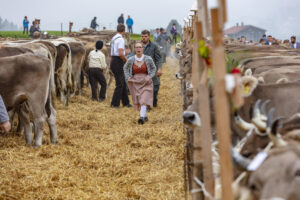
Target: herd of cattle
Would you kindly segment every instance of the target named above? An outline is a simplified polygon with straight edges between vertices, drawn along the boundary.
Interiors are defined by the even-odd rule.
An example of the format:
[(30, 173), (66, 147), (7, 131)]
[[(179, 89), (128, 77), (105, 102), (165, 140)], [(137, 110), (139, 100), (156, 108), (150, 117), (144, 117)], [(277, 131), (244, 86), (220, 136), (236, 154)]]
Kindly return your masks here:
[[(69, 98), (76, 94), (81, 94), (81, 90), (84, 82), (84, 77), (88, 78), (88, 55), (90, 51), (94, 49), (96, 40), (102, 40), (107, 45), (103, 47), (102, 51), (106, 57), (106, 61), (109, 67), (110, 60), (109, 47), (109, 42), (116, 32), (112, 31), (102, 31), (91, 33), (83, 33), (74, 37), (65, 37), (47, 40), (28, 40), (4, 41), (0, 42), (0, 93), (8, 110), (12, 121), (16, 113), (19, 121), (19, 131), (24, 130), (27, 146), (33, 143), (36, 147), (42, 145), (42, 139), (45, 120), (48, 123), (50, 131), (50, 139), (52, 143), (57, 143), (56, 112), (54, 104), (54, 98), (58, 96), (63, 103), (68, 106)], [(109, 83), (112, 81), (111, 72), (107, 68), (105, 75)], [(127, 36), (127, 43), (131, 42)], [(34, 132), (34, 138), (31, 137)]]
[[(300, 192), (299, 188), (300, 180), (300, 97), (298, 92), (300, 91), (300, 51), (289, 49), (279, 46), (248, 46), (234, 45), (226, 44), (226, 51), (227, 55), (237, 60), (242, 74), (239, 86), (243, 89), (244, 105), (231, 114), (232, 144), (232, 157), (234, 165), (234, 174), (236, 179), (233, 184), (234, 195), (236, 200), (291, 200), (300, 199)], [(185, 124), (192, 128), (187, 128), (188, 138), (192, 138), (191, 133), (194, 126), (201, 126), (201, 120), (197, 112), (193, 108), (195, 104), (193, 101), (193, 86), (191, 82), (192, 64), (192, 50), (191, 45), (187, 39), (177, 46), (177, 52), (180, 58), (180, 69), (176, 77), (181, 80), (184, 97), (184, 109), (189, 109), (189, 114), (183, 114)], [(215, 196), (209, 199), (221, 199), (220, 187), (218, 178), (215, 179)], [(218, 165), (217, 141), (215, 142), (212, 151), (214, 156), (213, 161), (213, 167)], [(219, 177), (219, 168), (217, 167), (214, 170), (215, 177)], [(210, 98), (213, 99), (213, 93)]]

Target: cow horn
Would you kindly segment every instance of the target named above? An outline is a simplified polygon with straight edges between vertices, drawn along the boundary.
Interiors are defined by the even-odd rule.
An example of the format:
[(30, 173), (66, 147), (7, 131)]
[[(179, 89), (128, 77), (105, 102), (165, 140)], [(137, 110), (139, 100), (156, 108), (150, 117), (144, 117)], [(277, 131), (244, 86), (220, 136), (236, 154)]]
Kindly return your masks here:
[(272, 124), (273, 120), (273, 116), (275, 109), (273, 108), (271, 108), (268, 113), (267, 120), (267, 127), (270, 128)]
[(242, 119), (240, 115), (239, 115), (236, 110), (234, 113), (234, 120), (238, 127), (245, 131), (249, 131), (250, 129), (254, 127), (255, 126), (251, 123), (249, 123)]
[(248, 165), (251, 163), (251, 160), (242, 156), (242, 155), (237, 152), (232, 148), (231, 149), (233, 163), (239, 167), (240, 168), (244, 170), (247, 170)]
[(282, 118), (283, 117), (279, 117), (277, 118), (272, 122), (271, 129), (271, 134), (276, 135), (277, 134), (277, 130), (279, 126), (279, 122)]
[(251, 121), (252, 121), (254, 125), (256, 125), (259, 130), (261, 131), (265, 131), (266, 127), (266, 121), (265, 123), (266, 119), (267, 121), (266, 116), (265, 116), (260, 113), (259, 104), (260, 106), (261, 101), (262, 100), (258, 99), (255, 104), (254, 108), (252, 112)]
[[(255, 104), (254, 109), (254, 114), (257, 112), (260, 112), (259, 107), (261, 100), (262, 99), (258, 99)], [(256, 116), (252, 116), (254, 117)]]
[(267, 105), (271, 102), (270, 101), (269, 99), (265, 101), (261, 106), (261, 113), (266, 116), (267, 116), (267, 112), (266, 109)]

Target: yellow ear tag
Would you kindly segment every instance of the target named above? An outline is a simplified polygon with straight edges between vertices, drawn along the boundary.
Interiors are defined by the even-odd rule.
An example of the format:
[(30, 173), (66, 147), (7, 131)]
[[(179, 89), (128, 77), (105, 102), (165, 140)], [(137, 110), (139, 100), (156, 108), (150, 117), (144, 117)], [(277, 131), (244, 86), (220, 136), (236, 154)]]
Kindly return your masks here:
[(248, 84), (244, 86), (244, 94), (248, 94), (250, 89), (249, 85)]

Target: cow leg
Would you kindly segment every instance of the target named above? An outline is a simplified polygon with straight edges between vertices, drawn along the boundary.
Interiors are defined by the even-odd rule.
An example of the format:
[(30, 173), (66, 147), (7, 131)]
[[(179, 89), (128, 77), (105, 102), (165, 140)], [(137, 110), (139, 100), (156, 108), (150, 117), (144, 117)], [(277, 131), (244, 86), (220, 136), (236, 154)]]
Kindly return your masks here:
[(20, 109), (18, 115), (19, 113), (19, 119), (20, 117), (19, 124), (21, 124), (21, 127), (24, 127), (25, 139), (27, 145), (31, 145), (32, 143), (32, 127), (30, 123), (30, 116), (28, 111), (26, 110), (25, 105), (22, 105)]
[(34, 146), (37, 147), (38, 147), (42, 145), (43, 129), (44, 127), (45, 117), (41, 116), (41, 117), (34, 119)]
[(19, 113), (18, 118), (18, 123), (17, 130), (16, 131), (18, 135), (21, 135), (22, 131), (23, 133), (24, 128), (25, 124), (24, 126), (23, 119), (22, 121)]
[(47, 119), (47, 122), (49, 127), (50, 133), (50, 137), (51, 143), (56, 144), (58, 143), (57, 131), (56, 122), (56, 110), (52, 107), (54, 106), (50, 105), (51, 114), (50, 115)]
[(82, 90), (81, 81), (77, 81), (77, 87), (79, 96), (80, 95), (82, 95)]

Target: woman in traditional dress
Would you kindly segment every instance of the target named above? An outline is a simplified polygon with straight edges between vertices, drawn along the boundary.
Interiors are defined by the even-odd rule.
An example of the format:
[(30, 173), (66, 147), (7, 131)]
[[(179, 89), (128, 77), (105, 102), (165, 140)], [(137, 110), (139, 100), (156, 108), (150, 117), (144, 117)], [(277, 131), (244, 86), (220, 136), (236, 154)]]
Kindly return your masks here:
[(132, 101), (134, 108), (140, 111), (140, 117), (138, 120), (138, 124), (143, 124), (149, 120), (146, 113), (147, 109), (147, 106), (152, 106), (153, 102), (153, 86), (152, 79), (155, 75), (156, 71), (156, 67), (151, 57), (143, 54), (143, 48), (144, 48), (142, 43), (139, 42), (135, 44), (135, 51), (136, 55), (129, 58), (124, 66), (124, 72), (126, 81), (132, 97)]

